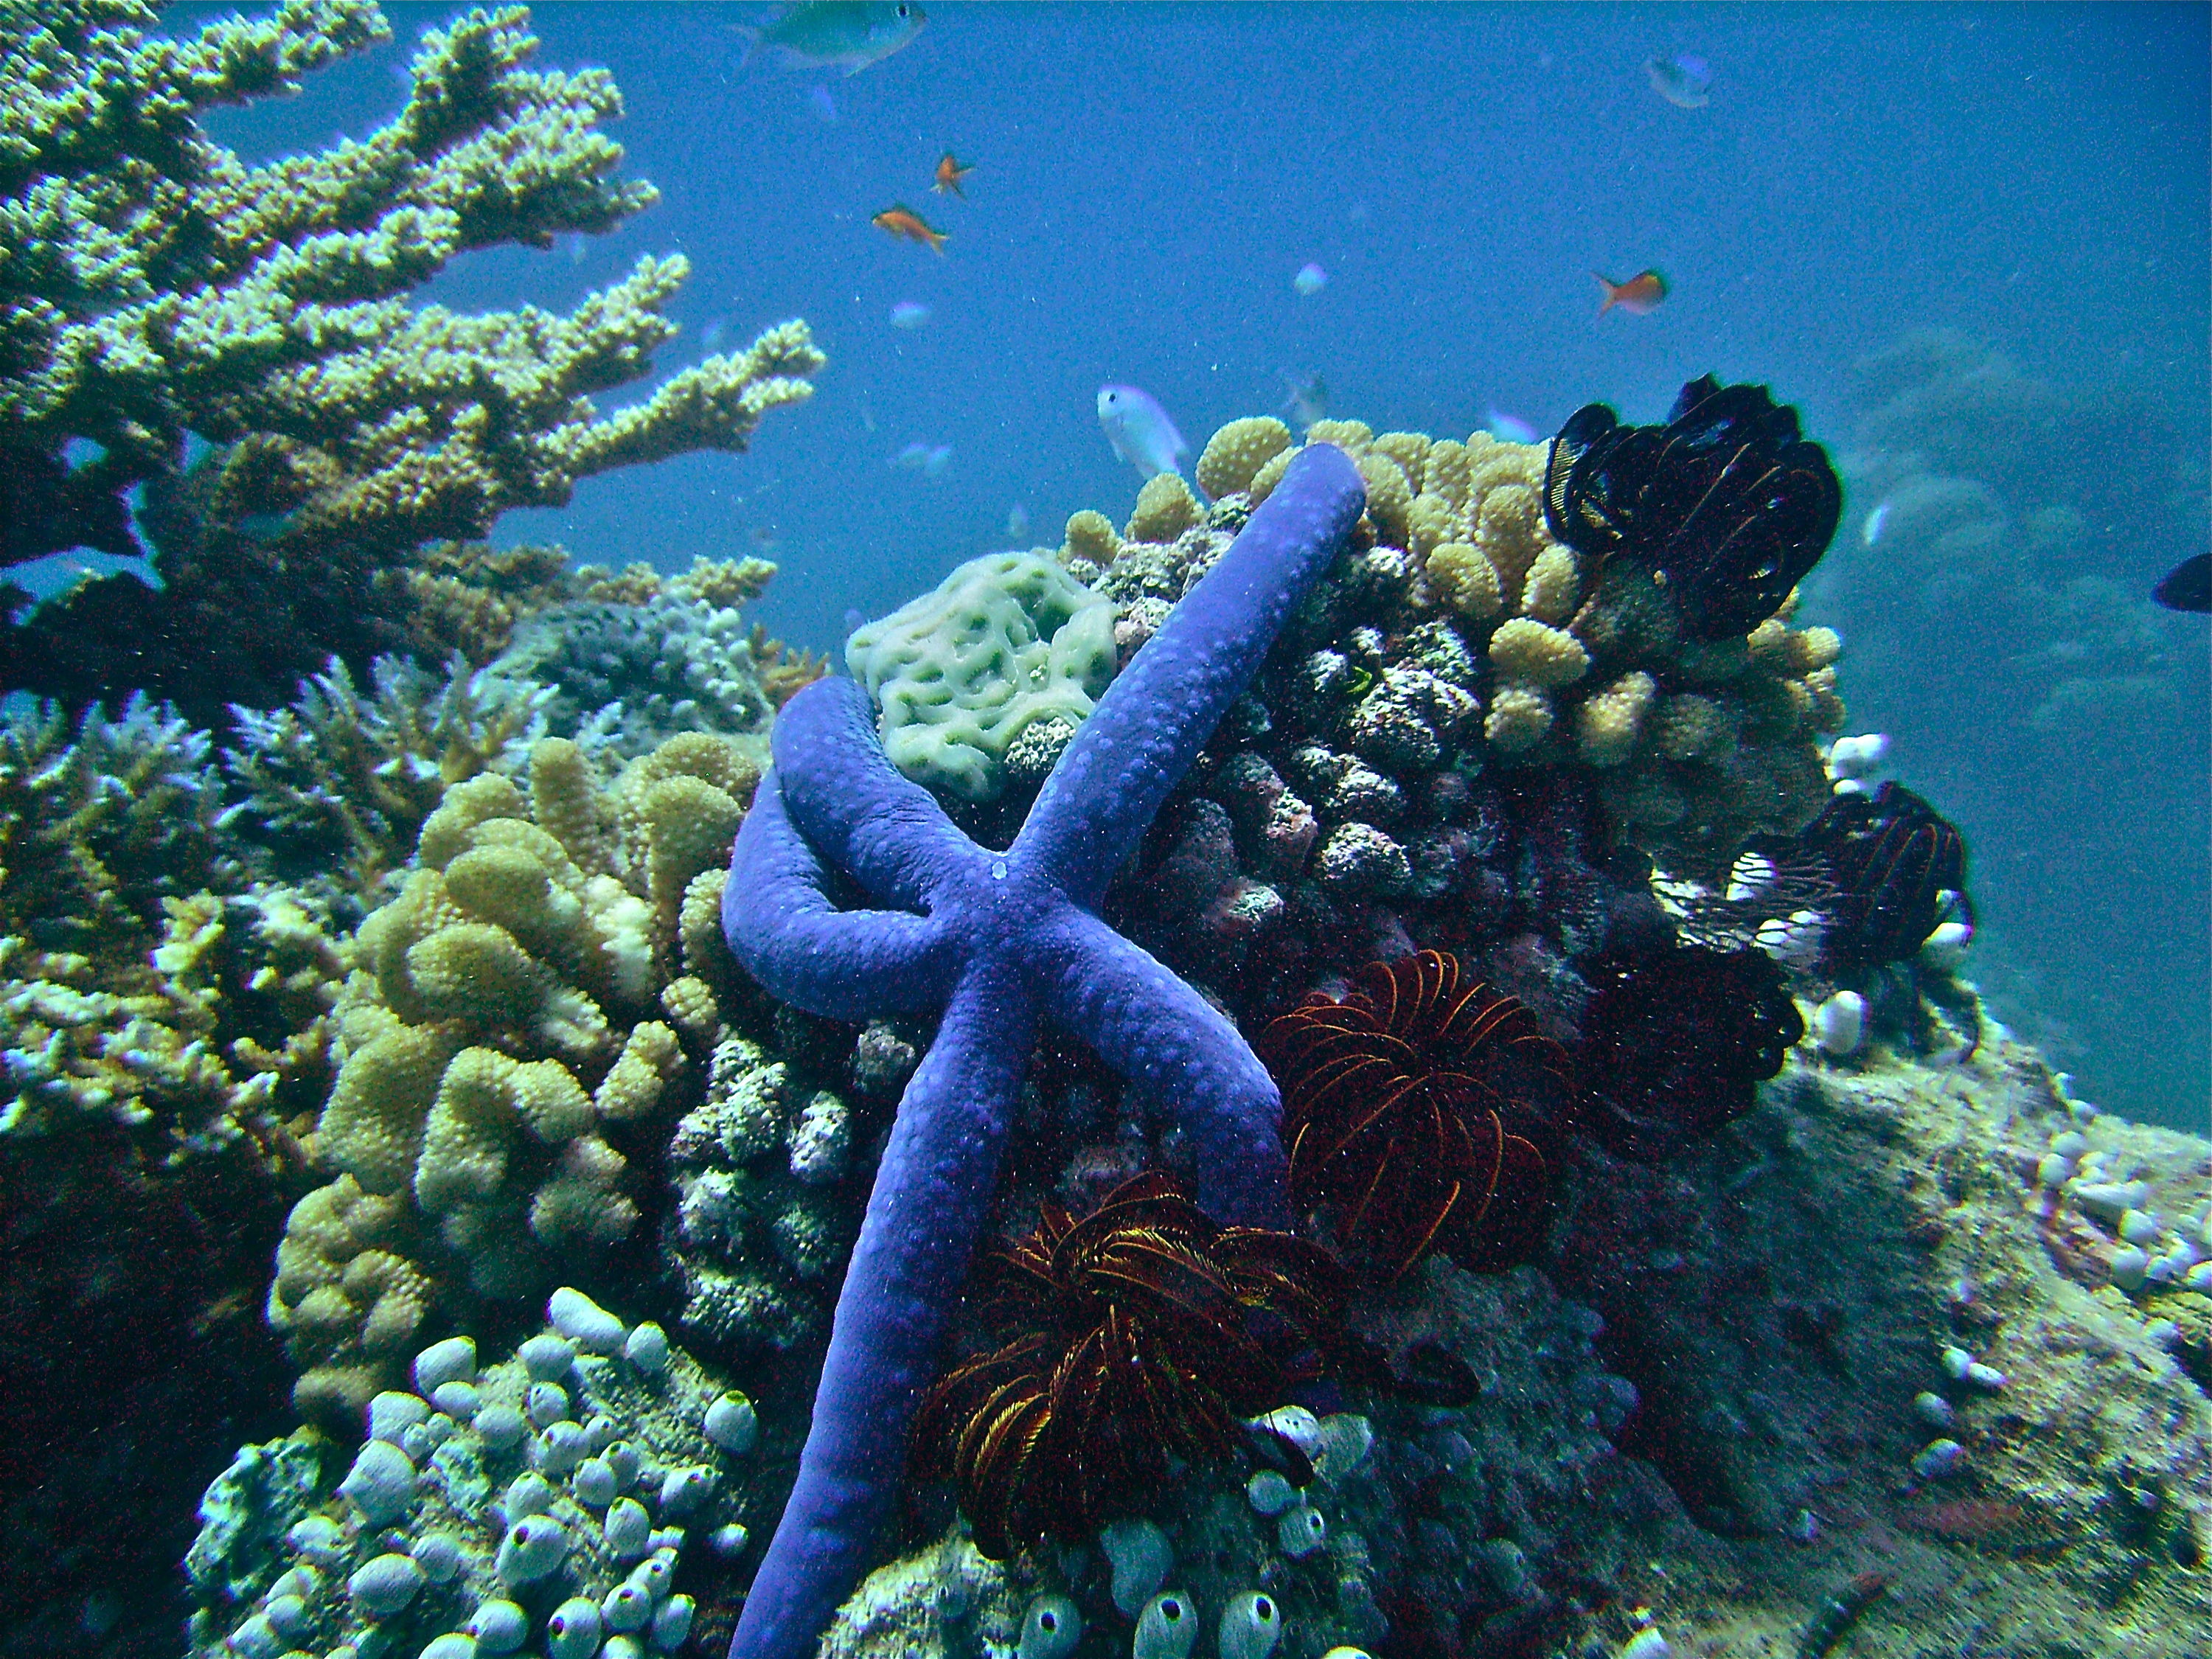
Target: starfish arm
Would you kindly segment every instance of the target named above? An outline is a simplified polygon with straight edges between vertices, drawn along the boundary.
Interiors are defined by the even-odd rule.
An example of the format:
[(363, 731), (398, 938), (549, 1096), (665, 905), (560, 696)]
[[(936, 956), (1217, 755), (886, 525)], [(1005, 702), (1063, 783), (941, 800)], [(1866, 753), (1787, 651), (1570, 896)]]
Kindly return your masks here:
[(818, 1016), (858, 1023), (885, 1014), (932, 1012), (944, 1005), (957, 958), (943, 922), (901, 911), (838, 911), (829, 896), (829, 872), (789, 818), (780, 768), (773, 768), (761, 783), (736, 839), (722, 902), (724, 933), (740, 964), (775, 996)]
[(1279, 1138), (1280, 1102), (1279, 1089), (1231, 1021), (1167, 967), (1090, 913), (1064, 904), (1031, 948), (1054, 1024), (1090, 1044), (1120, 1074), (1157, 1091), (1170, 1104), (1192, 1153), (1200, 1203), (1222, 1222), (1286, 1229), (1289, 1224), (1285, 1161)]
[(786, 805), (793, 823), (830, 866), (848, 873), (879, 902), (903, 909), (927, 909), (931, 896), (964, 874), (977, 874), (987, 856), (950, 818), (927, 790), (901, 775), (885, 755), (877, 732), (876, 714), (866, 691), (852, 679), (824, 678), (807, 687), (787, 702), (775, 721), (771, 739), (775, 770), (784, 777)]
[(944, 1323), (958, 1299), (994, 1197), (1006, 1133), (1036, 1034), (1036, 1002), (1018, 973), (1004, 965), (971, 968), (955, 988), (936, 1038), (904, 1094), (844, 1282), (796, 1483), (753, 1583), (732, 1642), (731, 1659), (810, 1659), (836, 1610), (871, 1564), (877, 1531), (890, 1512), (907, 1462), (907, 1429), (921, 1394), (938, 1375)]
[(1192, 588), (1101, 697), (1048, 777), (1015, 845), (1014, 854), (1050, 874), (1077, 902), (1095, 908), (1115, 870), (1133, 851), (1161, 804), (1251, 680), (1288, 615), (1329, 568), (1364, 507), (1364, 481), (1348, 458), (1331, 445), (1314, 445), (1302, 452), (1216, 566)]

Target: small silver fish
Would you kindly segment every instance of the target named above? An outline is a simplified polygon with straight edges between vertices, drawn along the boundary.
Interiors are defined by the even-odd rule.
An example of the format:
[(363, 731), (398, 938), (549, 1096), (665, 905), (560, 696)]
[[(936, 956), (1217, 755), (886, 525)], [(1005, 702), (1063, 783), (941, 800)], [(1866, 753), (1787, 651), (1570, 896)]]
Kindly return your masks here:
[(929, 477), (937, 477), (944, 472), (951, 452), (951, 445), (933, 445), (917, 441), (908, 445), (889, 462), (896, 469), (918, 471)]
[(929, 322), (933, 309), (927, 303), (911, 301), (900, 301), (890, 307), (889, 317), (891, 326), (906, 331), (918, 329)]
[(1126, 385), (1102, 386), (1096, 398), (1098, 418), (1116, 454), (1147, 477), (1180, 471), (1180, 458), (1188, 453), (1188, 446), (1161, 404), (1141, 389)]
[(1328, 389), (1321, 375), (1315, 374), (1299, 377), (1285, 371), (1282, 375), (1289, 392), (1282, 407), (1302, 432), (1328, 415)]
[(1310, 297), (1326, 289), (1329, 281), (1328, 274), (1322, 265), (1316, 262), (1309, 262), (1299, 269), (1292, 278), (1292, 288), (1300, 297)]
[(1486, 428), (1492, 436), (1499, 441), (1530, 446), (1539, 441), (1539, 434), (1531, 423), (1492, 406), (1486, 410)]
[(1687, 52), (1648, 60), (1644, 66), (1648, 79), (1655, 90), (1670, 103), (1685, 109), (1702, 108), (1709, 103), (1710, 65), (1700, 57)]
[(1890, 501), (1885, 500), (1875, 507), (1863, 525), (1863, 544), (1869, 548), (1876, 546), (1885, 528), (1891, 507)]
[(784, 9), (773, 21), (757, 27), (739, 26), (736, 31), (746, 40), (746, 57), (764, 49), (781, 67), (791, 70), (838, 68), (849, 76), (896, 52), (915, 39), (927, 20), (922, 8), (906, 0), (866, 3), (862, 0), (809, 0)]

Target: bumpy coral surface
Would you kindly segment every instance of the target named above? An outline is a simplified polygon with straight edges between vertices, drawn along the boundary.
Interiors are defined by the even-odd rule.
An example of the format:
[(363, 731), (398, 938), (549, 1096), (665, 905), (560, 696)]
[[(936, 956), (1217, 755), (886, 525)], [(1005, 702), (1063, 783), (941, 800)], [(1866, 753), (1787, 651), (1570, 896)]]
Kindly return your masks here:
[(349, 1412), (381, 1384), (434, 1306), (530, 1295), (562, 1260), (589, 1261), (630, 1232), (641, 1214), (628, 1166), (697, 1085), (678, 1025), (704, 1043), (714, 1010), (696, 926), (687, 928), (686, 889), (704, 872), (711, 884), (757, 776), (754, 763), (719, 738), (678, 737), (628, 766), (609, 791), (574, 743), (545, 738), (532, 750), (528, 794), (503, 775), (487, 773), (452, 788), (422, 827), (415, 865), (397, 896), (366, 919), (347, 948), (355, 971), (337, 1011), (344, 1059), (313, 1139), (318, 1162), (337, 1177), (301, 1200), (288, 1224), (268, 1310), (307, 1368), (295, 1396), (307, 1412)]
[[(0, 680), (80, 700), (149, 688), (212, 722), (228, 700), (272, 704), (334, 651), (356, 663), (398, 643), (413, 595), (406, 580), (380, 580), (426, 541), (479, 536), (509, 507), (563, 504), (578, 478), (699, 448), (744, 449), (765, 411), (805, 398), (822, 361), (801, 322), (779, 325), (745, 350), (685, 368), (640, 404), (602, 416), (589, 395), (638, 377), (675, 330), (661, 312), (689, 270), (683, 258), (644, 256), (630, 276), (562, 319), (529, 310), (469, 318), (404, 298), (470, 249), (608, 230), (654, 200), (652, 186), (618, 177), (622, 150), (597, 125), (621, 112), (620, 96), (605, 71), (537, 72), (523, 9), (471, 12), (422, 40), (405, 109), (365, 138), (251, 169), (201, 131), (200, 110), (298, 90), (302, 76), (390, 37), (382, 15), (366, 0), (285, 6), (264, 19), (220, 18), (181, 41), (151, 34), (152, 6), (88, 1), (63, 6), (11, 3), (3, 13), (9, 155), (0, 165), (0, 352), (12, 369), (0, 390), (1, 565), (82, 544), (126, 556), (141, 552), (123, 498), (143, 485), (157, 587), (129, 573), (87, 581), (0, 635)], [(188, 437), (215, 447), (188, 467)]]

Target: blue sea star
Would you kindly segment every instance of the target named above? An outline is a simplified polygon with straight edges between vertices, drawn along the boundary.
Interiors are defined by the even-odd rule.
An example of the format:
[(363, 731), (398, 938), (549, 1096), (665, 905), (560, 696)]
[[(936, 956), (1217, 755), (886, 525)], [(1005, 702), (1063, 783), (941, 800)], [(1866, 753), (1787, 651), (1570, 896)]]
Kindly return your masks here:
[[(976, 844), (884, 755), (867, 695), (850, 680), (823, 679), (791, 700), (774, 727), (772, 766), (737, 839), (722, 915), (736, 957), (772, 994), (803, 1010), (847, 1021), (942, 1012), (936, 1036), (903, 1094), (842, 1288), (796, 1484), (733, 1634), (732, 1659), (805, 1659), (863, 1571), (904, 1467), (906, 1426), (939, 1360), (942, 1333), (989, 1214), (1008, 1130), (1040, 1017), (1091, 1044), (1107, 1064), (1170, 1103), (1193, 1156), (1200, 1202), (1223, 1222), (1284, 1226), (1288, 1217), (1277, 1089), (1232, 1023), (1159, 962), (1114, 932), (1096, 913), (1106, 887), (1227, 709), (1246, 690), (1288, 614), (1328, 569), (1364, 506), (1362, 478), (1341, 451), (1320, 444), (1303, 451), (1217, 566), (1194, 586), (1109, 688), (1062, 754), (1012, 846), (1001, 854)], [(842, 875), (886, 908), (840, 910), (831, 891)]]

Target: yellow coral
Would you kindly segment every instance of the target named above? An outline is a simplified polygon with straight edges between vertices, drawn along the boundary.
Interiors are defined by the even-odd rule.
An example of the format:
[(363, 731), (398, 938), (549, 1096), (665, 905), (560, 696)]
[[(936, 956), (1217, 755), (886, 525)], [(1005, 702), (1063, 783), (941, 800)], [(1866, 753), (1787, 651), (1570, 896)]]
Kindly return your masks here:
[(1445, 543), (1431, 550), (1425, 567), (1430, 592), (1440, 602), (1462, 615), (1480, 620), (1495, 616), (1503, 606), (1502, 587), (1497, 569), (1480, 550), (1463, 543)]
[(1376, 529), (1379, 539), (1390, 546), (1406, 546), (1413, 495), (1403, 468), (1388, 455), (1372, 448), (1353, 456), (1366, 487), (1366, 515)]
[(468, 836), (477, 824), (493, 818), (524, 817), (527, 810), (523, 795), (512, 781), (497, 774), (485, 773), (455, 785), (447, 791), (439, 806), (424, 823), (417, 845), (417, 863), (426, 869), (440, 870), (471, 844)]
[(1617, 766), (1626, 759), (1637, 744), (1656, 694), (1656, 683), (1650, 674), (1638, 671), (1587, 697), (1575, 710), (1578, 750), (1588, 764), (1601, 768)]
[(734, 608), (760, 596), (778, 570), (774, 562), (750, 556), (738, 560), (711, 561), (702, 556), (695, 556), (690, 570), (666, 581), (665, 591), (678, 599), (700, 601), (719, 608)]
[(1841, 636), (1832, 629), (1818, 626), (1790, 633), (1787, 642), (1789, 665), (1792, 672), (1802, 677), (1830, 667), (1840, 656), (1842, 647)]
[(416, 1203), (434, 1216), (466, 1203), (480, 1203), (498, 1195), (507, 1184), (510, 1152), (524, 1129), (543, 1145), (561, 1145), (581, 1133), (592, 1120), (592, 1103), (572, 1074), (556, 1060), (520, 1063), (489, 1048), (468, 1048), (456, 1055), (445, 1072), (425, 1131), (413, 1185)]
[(1487, 652), (1494, 672), (1503, 680), (1523, 683), (1545, 690), (1565, 687), (1580, 679), (1589, 668), (1590, 657), (1571, 633), (1527, 617), (1516, 617), (1502, 623), (1492, 635)]
[(1371, 441), (1371, 447), (1397, 462), (1410, 483), (1422, 478), (1424, 462), (1432, 441), (1425, 434), (1404, 431), (1392, 431), (1376, 435)]
[(1407, 514), (1407, 548), (1418, 557), (1425, 558), (1438, 546), (1459, 539), (1463, 526), (1455, 505), (1443, 495), (1425, 492), (1415, 497)]
[(1255, 474), (1248, 488), (1248, 498), (1255, 507), (1265, 501), (1280, 481), (1291, 461), (1299, 451), (1293, 447), (1280, 452), (1261, 465)]
[(1067, 521), (1063, 539), (1066, 558), (1085, 560), (1102, 570), (1111, 565), (1121, 552), (1121, 539), (1109, 520), (1099, 512), (1086, 508), (1073, 514)]
[(1522, 445), (1498, 441), (1487, 433), (1472, 434), (1468, 441), (1469, 498), (1480, 500), (1498, 488), (1517, 484), (1537, 493), (1541, 489), (1548, 449), (1547, 444)]
[(1455, 510), (1463, 509), (1468, 498), (1469, 453), (1467, 445), (1448, 439), (1432, 442), (1425, 454), (1420, 480), (1421, 491), (1446, 500)]
[(318, 1152), (323, 1159), (356, 1180), (363, 1192), (381, 1194), (401, 1191), (408, 1186), (420, 1153), (423, 1126), (453, 1049), (449, 1040), (435, 1027), (395, 1025), (349, 1055), (325, 1109), (318, 1133)]
[(1200, 456), (1195, 471), (1199, 489), (1213, 500), (1247, 489), (1260, 466), (1292, 447), (1292, 436), (1285, 423), (1272, 416), (1235, 419), (1215, 432)]
[(667, 1083), (683, 1071), (686, 1060), (673, 1029), (658, 1021), (645, 1021), (633, 1028), (622, 1053), (592, 1097), (592, 1105), (601, 1118), (618, 1121), (643, 1118), (653, 1111)]
[(1579, 574), (1574, 556), (1568, 549), (1555, 544), (1547, 544), (1531, 563), (1523, 581), (1521, 606), (1523, 614), (1549, 623), (1564, 623), (1574, 611), (1579, 590)]
[(1662, 705), (1654, 726), (1654, 742), (1660, 753), (1677, 763), (1712, 756), (1732, 754), (1735, 743), (1735, 721), (1722, 703), (1711, 697), (1692, 694), (1681, 694), (1668, 697)]
[(1203, 521), (1203, 511), (1184, 479), (1176, 472), (1154, 474), (1141, 486), (1132, 515), (1123, 532), (1127, 541), (1155, 544), (1172, 543), (1190, 527)]
[(1485, 735), (1492, 745), (1506, 755), (1524, 752), (1541, 742), (1550, 731), (1555, 717), (1550, 702), (1542, 692), (1525, 684), (1508, 684), (1497, 690), (1485, 719)]
[(1312, 423), (1306, 430), (1305, 440), (1308, 443), (1325, 443), (1336, 446), (1355, 457), (1368, 449), (1372, 441), (1372, 430), (1362, 422), (1324, 419)]
[(533, 745), (530, 759), (530, 811), (537, 824), (554, 836), (574, 862), (583, 867), (595, 867), (605, 863), (610, 824), (601, 805), (598, 780), (589, 757), (579, 745), (567, 739), (549, 738)]
[(1536, 490), (1524, 484), (1506, 482), (1485, 491), (1474, 516), (1474, 543), (1485, 551), (1511, 592), (1517, 592), (1530, 566), (1548, 544), (1543, 532), (1540, 506)]

